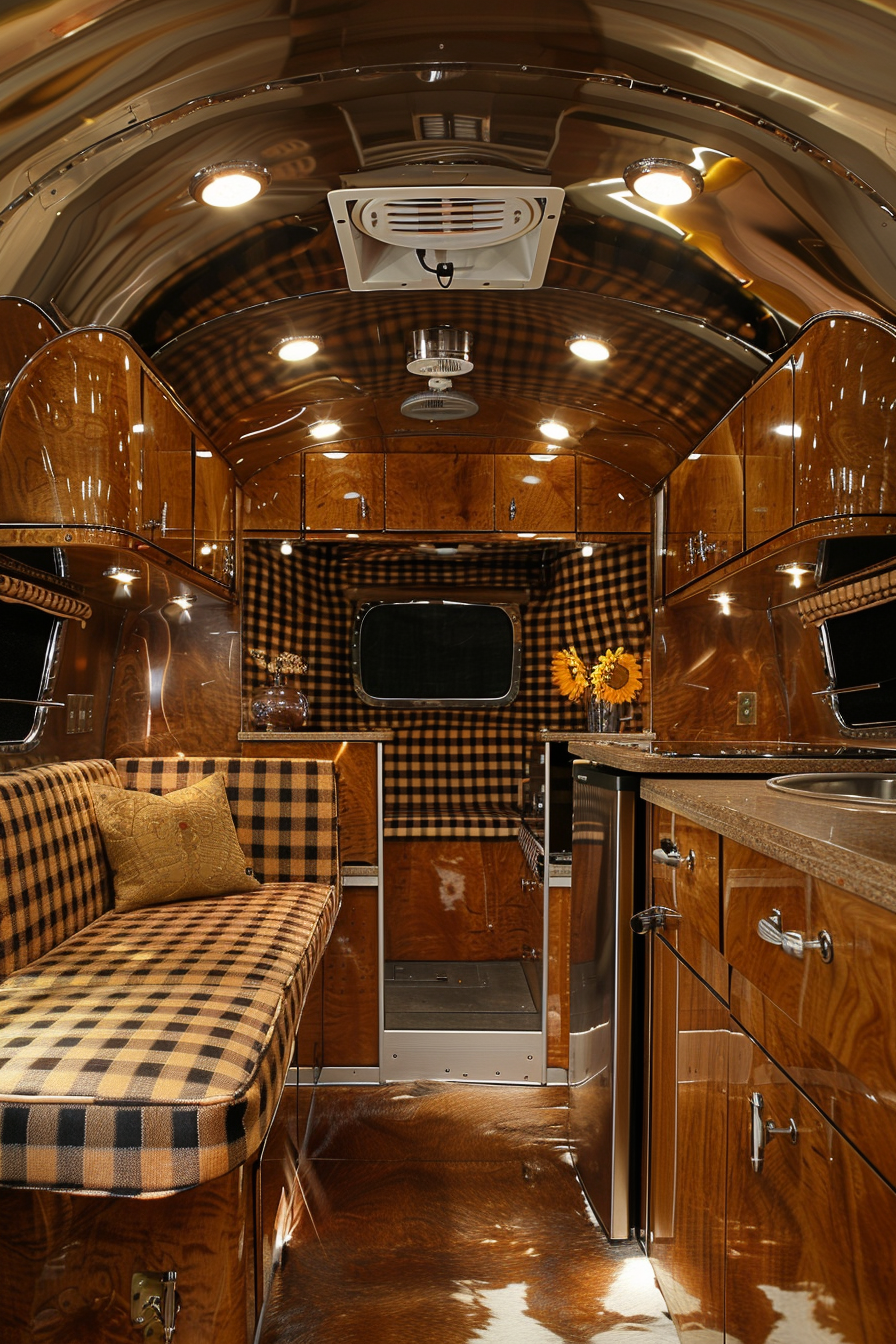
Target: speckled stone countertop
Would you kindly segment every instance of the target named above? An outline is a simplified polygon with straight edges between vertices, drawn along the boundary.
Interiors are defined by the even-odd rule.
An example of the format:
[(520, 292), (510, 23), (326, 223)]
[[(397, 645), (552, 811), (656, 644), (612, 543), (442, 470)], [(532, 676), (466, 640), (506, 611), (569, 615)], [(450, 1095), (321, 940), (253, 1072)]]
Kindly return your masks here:
[(641, 782), (641, 797), (737, 842), (896, 912), (896, 809), (793, 798), (769, 789), (763, 781), (707, 779), (698, 780), (646, 779)]
[(647, 736), (628, 734), (613, 736), (598, 734), (584, 734), (568, 738), (569, 751), (575, 756), (598, 764), (642, 774), (681, 775), (716, 775), (753, 774), (765, 776), (800, 773), (859, 772), (896, 772), (896, 743), (893, 756), (863, 757), (846, 757), (811, 753), (811, 748), (803, 747), (798, 754), (784, 755), (780, 748), (769, 754), (761, 754), (762, 744), (756, 744), (756, 754), (734, 754), (745, 749), (727, 744), (664, 743), (650, 740)]
[(391, 742), (394, 738), (394, 732), (389, 729), (360, 731), (322, 731), (306, 730), (290, 732), (284, 731), (238, 732), (238, 740), (255, 742), (324, 741)]

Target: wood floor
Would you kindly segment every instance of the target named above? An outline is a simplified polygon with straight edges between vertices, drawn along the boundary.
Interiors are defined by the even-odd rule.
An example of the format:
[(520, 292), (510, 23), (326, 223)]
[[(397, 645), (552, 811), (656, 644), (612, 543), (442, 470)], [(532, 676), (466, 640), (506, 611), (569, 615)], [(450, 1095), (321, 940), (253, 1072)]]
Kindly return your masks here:
[(566, 1149), (566, 1089), (471, 1086), (422, 1082), (381, 1087), (317, 1089), (312, 1103), (300, 1176), (304, 1196), (270, 1292), (259, 1344), (504, 1344), (673, 1343), (677, 1339), (647, 1261), (634, 1244), (610, 1246), (587, 1210)]

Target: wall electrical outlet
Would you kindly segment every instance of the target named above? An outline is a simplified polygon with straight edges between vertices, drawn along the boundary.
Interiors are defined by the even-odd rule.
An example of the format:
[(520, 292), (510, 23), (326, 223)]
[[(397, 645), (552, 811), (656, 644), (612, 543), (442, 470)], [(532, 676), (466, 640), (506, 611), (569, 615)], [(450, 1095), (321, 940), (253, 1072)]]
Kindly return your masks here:
[(747, 726), (752, 725), (756, 722), (757, 710), (757, 693), (753, 691), (737, 691), (736, 696), (736, 722), (738, 726)]

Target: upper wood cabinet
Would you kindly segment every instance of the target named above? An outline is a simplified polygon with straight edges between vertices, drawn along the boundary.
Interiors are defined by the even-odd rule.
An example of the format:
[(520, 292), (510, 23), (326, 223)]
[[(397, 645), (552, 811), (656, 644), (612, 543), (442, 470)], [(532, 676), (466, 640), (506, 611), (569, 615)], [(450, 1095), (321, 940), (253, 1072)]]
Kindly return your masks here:
[(302, 482), (303, 454), (293, 453), (268, 466), (247, 481), (243, 488), (243, 526), (246, 533), (280, 531), (299, 533), (302, 527)]
[(597, 459), (581, 456), (576, 463), (577, 472), (578, 530), (586, 536), (629, 534), (649, 536), (651, 531), (651, 496), (644, 488), (607, 463)]
[(792, 527), (794, 515), (794, 453), (793, 368), (789, 361), (759, 384), (744, 400), (745, 529), (747, 549)]
[(744, 490), (743, 463), (743, 403), (740, 403), (672, 473), (666, 487), (665, 589), (669, 592), (722, 564), (743, 550)]
[(222, 583), (232, 580), (235, 561), (235, 494), (232, 471), (227, 462), (208, 445), (199, 439), (194, 445), (194, 566)]
[(386, 526), (388, 530), (423, 532), (454, 532), (491, 531), (494, 526), (494, 499), (495, 461), (491, 454), (415, 454), (394, 452), (386, 455)]
[(382, 531), (384, 526), (384, 455), (380, 453), (350, 453), (338, 458), (328, 456), (326, 452), (307, 452), (304, 457), (305, 499), (304, 513), (306, 532), (328, 531), (355, 532)]
[(576, 529), (576, 461), (572, 455), (560, 455), (547, 462), (536, 462), (528, 455), (501, 455), (495, 457), (495, 527), (497, 531), (516, 533), (524, 532), (541, 533), (547, 532), (574, 533)]
[(193, 555), (193, 429), (179, 409), (151, 378), (144, 376), (143, 397), (143, 427), (141, 453), (142, 488), (140, 492), (139, 529), (152, 542), (192, 564)]

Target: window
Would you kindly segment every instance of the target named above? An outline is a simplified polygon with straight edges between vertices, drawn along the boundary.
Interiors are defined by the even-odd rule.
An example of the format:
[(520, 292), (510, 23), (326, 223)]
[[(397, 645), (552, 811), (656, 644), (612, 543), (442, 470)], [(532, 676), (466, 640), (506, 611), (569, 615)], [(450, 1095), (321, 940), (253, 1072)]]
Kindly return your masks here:
[[(32, 745), (40, 739), (48, 710), (32, 702), (50, 699), (61, 641), (63, 621), (48, 612), (17, 603), (0, 602), (0, 648), (4, 652), (0, 662), (0, 752), (12, 752)], [(6, 560), (9, 568), (37, 579), (42, 574), (62, 574), (64, 565), (61, 552), (51, 548), (18, 548), (0, 552), (0, 566)]]

